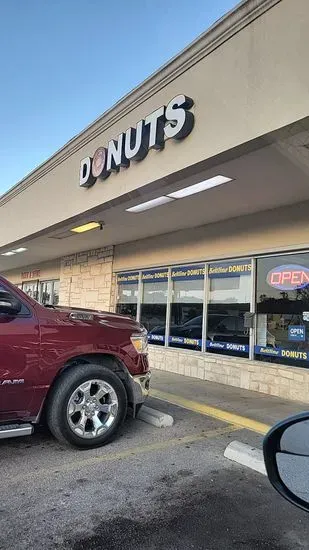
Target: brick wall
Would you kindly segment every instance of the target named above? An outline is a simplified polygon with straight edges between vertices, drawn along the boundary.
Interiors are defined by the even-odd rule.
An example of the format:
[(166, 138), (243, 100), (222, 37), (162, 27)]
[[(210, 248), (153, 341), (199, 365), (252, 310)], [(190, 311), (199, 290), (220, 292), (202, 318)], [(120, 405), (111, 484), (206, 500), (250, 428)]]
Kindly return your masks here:
[(288, 399), (309, 403), (309, 369), (282, 366), (277, 364), (255, 361), (233, 357), (174, 349), (168, 349), (158, 346), (149, 346), (150, 352), (150, 362), (151, 368), (169, 371), (179, 374), (216, 382)]
[(113, 247), (110, 246), (83, 252), (64, 257), (61, 261), (60, 278), (60, 304), (69, 306), (102, 309), (109, 311), (113, 310), (114, 291), (113, 278)]

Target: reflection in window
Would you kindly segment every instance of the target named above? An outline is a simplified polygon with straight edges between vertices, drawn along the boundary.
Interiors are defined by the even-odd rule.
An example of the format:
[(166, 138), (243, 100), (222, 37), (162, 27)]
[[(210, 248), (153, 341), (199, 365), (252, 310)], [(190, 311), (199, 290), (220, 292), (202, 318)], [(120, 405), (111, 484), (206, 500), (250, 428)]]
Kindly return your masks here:
[(129, 315), (136, 320), (137, 314), (138, 292), (139, 272), (126, 272), (128, 273), (118, 274), (117, 279), (117, 299), (116, 312), (120, 314)]
[(135, 319), (136, 319), (137, 313), (138, 288), (138, 282), (133, 284), (128, 284), (118, 285), (118, 291), (116, 312), (120, 314), (129, 315)]
[(52, 305), (56, 306), (59, 302), (59, 288), (60, 284), (59, 280), (52, 280), (48, 281), (44, 281), (40, 282), (39, 291), (39, 302), (44, 305)]
[(262, 258), (257, 260), (257, 283), (256, 287), (257, 297), (257, 334), (255, 351), (257, 359), (265, 361), (275, 361), (276, 363), (289, 364), (309, 367), (309, 254), (294, 254), (290, 255)]
[(251, 283), (251, 260), (210, 264), (208, 268), (209, 290), (206, 345), (207, 351), (220, 354), (248, 357), (249, 353), (249, 329), (244, 327), (244, 313), (250, 311)]
[(152, 344), (165, 345), (165, 339), (166, 317), (167, 301), (168, 275), (167, 268), (163, 270), (155, 270), (142, 272), (143, 291), (142, 295), (141, 312), (141, 322), (145, 327), (149, 334), (149, 340)]
[(53, 292), (53, 296), (52, 301), (53, 299), (53, 305), (58, 305), (59, 303), (59, 298), (60, 282), (59, 280), (55, 280), (54, 283)]
[(39, 301), (39, 294), (38, 285), (38, 281), (34, 281), (30, 282), (23, 282), (22, 285), (22, 291), (30, 297), (38, 301)]
[(201, 350), (202, 346), (203, 303), (204, 287), (204, 271), (205, 269), (203, 265), (187, 266), (179, 268), (172, 268), (172, 297), (170, 326), (169, 345), (172, 347), (179, 347), (189, 349)]

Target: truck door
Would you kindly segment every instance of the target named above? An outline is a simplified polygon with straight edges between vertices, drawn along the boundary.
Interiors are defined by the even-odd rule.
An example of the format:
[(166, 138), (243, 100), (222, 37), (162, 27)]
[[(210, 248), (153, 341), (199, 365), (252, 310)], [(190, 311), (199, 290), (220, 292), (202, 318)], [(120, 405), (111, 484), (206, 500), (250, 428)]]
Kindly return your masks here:
[(40, 338), (38, 322), (33, 308), (21, 299), (19, 294), (15, 294), (13, 289), (0, 282), (0, 296), (3, 291), (8, 292), (21, 302), (21, 308), (19, 314), (13, 314), (5, 312), (1, 308), (1, 299), (0, 302), (0, 421), (7, 420), (23, 419), (32, 416), (31, 405), (33, 397), (33, 390), (39, 370), (40, 352)]

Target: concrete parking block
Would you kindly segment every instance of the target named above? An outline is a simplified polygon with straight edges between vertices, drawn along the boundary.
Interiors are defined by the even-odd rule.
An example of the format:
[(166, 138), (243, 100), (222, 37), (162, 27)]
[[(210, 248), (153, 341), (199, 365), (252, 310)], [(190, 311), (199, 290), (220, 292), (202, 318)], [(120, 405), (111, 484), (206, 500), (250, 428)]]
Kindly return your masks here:
[(173, 417), (170, 415), (144, 405), (139, 412), (137, 416), (138, 419), (143, 421), (156, 427), (159, 428), (169, 427), (173, 425), (174, 421)]
[(237, 441), (232, 441), (226, 448), (224, 452), (224, 456), (230, 460), (238, 463), (242, 465), (250, 468), (266, 476), (266, 471), (264, 461), (263, 454), (261, 450), (244, 443)]

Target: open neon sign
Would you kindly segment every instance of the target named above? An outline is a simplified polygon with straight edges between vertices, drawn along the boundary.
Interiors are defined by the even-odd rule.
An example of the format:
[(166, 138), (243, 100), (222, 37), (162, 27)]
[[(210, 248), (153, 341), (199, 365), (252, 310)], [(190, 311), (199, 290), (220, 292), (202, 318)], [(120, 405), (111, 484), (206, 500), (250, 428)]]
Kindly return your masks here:
[(295, 290), (304, 288), (309, 285), (309, 268), (302, 266), (294, 264), (284, 265), (276, 267), (269, 271), (267, 275), (267, 283), (271, 286), (277, 289), (287, 291), (291, 290)]

